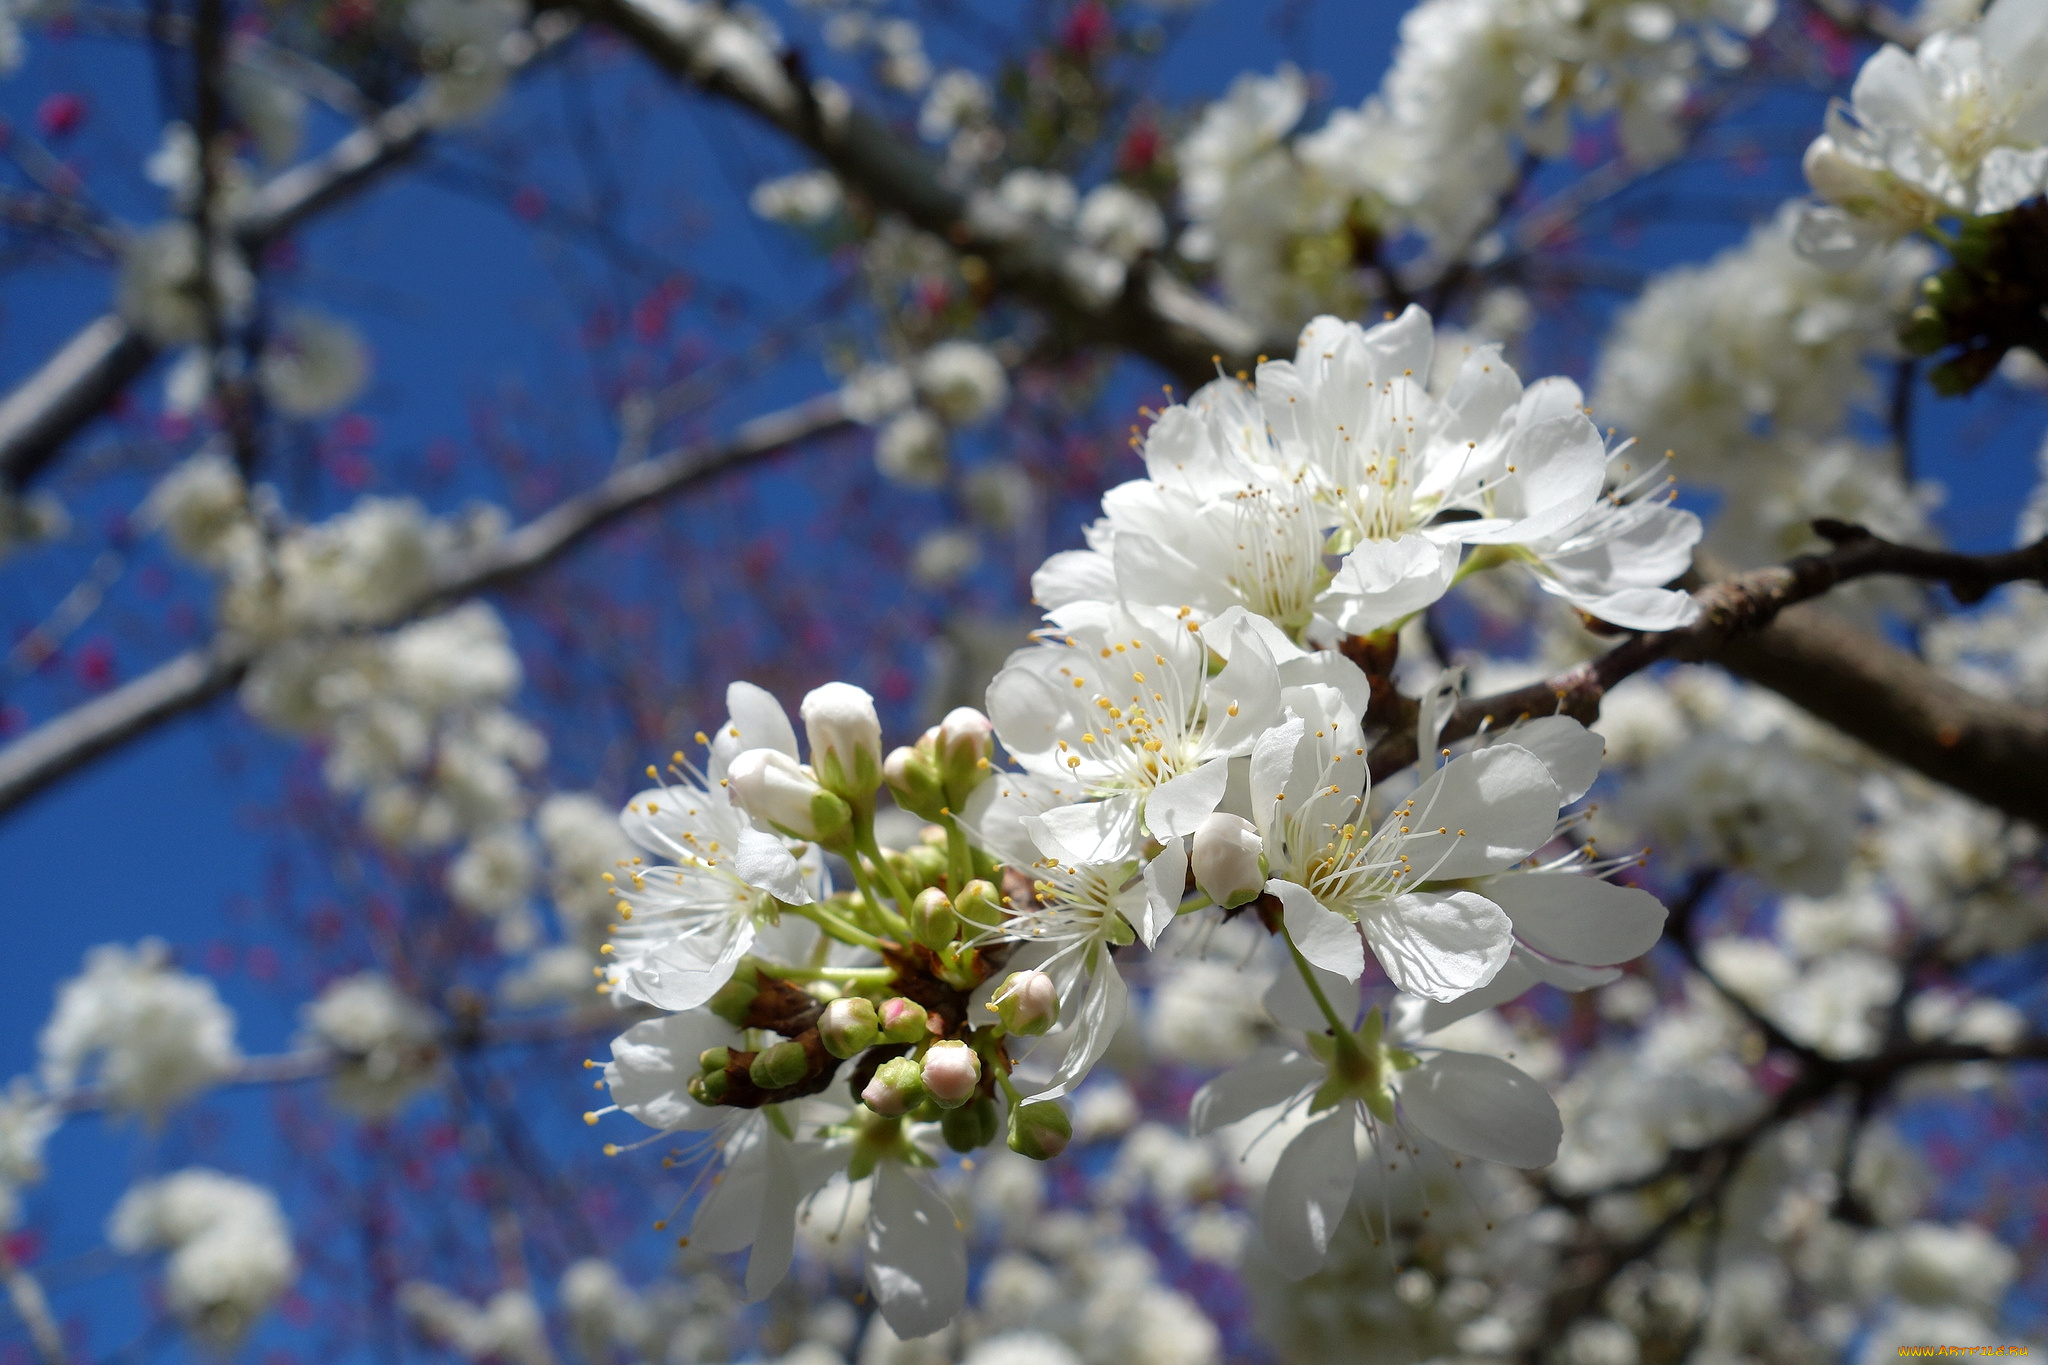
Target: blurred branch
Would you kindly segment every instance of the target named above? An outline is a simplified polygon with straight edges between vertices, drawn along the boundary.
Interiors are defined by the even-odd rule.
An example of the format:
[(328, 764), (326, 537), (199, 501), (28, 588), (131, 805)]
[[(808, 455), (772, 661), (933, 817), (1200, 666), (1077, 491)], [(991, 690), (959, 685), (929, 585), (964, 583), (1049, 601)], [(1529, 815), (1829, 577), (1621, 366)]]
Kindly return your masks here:
[[(42, 472), (66, 443), (147, 369), (158, 353), (155, 343), (113, 311), (87, 325), (0, 402), (0, 490), (22, 488)], [(311, 217), (361, 191), (382, 174), (416, 155), (433, 131), (423, 100), (416, 98), (389, 109), (324, 152), (276, 176), (256, 190), (232, 226), (238, 245), (252, 257)], [(562, 41), (570, 29), (559, 22), (535, 25), (536, 56)]]
[(986, 264), (994, 286), (1049, 314), (1084, 343), (1119, 347), (1151, 360), (1191, 389), (1214, 377), (1217, 357), (1231, 370), (1247, 367), (1260, 349), (1292, 352), (1292, 338), (1271, 339), (1148, 259), (1133, 264), (1120, 294), (1104, 300), (1084, 284), (1095, 255), (1068, 234), (996, 204), (992, 196), (955, 187), (932, 157), (864, 110), (848, 106), (841, 87), (805, 76), (799, 52), (786, 52), (780, 67), (760, 66), (733, 54), (752, 34), (734, 35), (735, 22), (714, 7), (667, 0), (575, 0), (580, 11), (625, 35), (670, 74), (747, 111), (803, 145), (836, 174), (846, 187)]
[(44, 1365), (64, 1365), (66, 1354), (61, 1330), (52, 1313), (46, 1294), (36, 1276), (18, 1263), (9, 1250), (4, 1239), (0, 1239), (0, 1282), (4, 1282), (10, 1303), (16, 1314), (26, 1326), (38, 1360)]
[[(628, 466), (456, 563), (438, 582), (387, 625), (395, 625), (469, 594), (509, 585), (541, 569), (596, 532), (720, 472), (852, 425), (836, 392), (751, 420), (724, 442), (693, 445)], [(208, 644), (184, 653), (129, 682), (48, 721), (0, 751), (0, 813), (10, 810), (41, 790), (100, 757), (235, 688), (262, 651), (258, 644), (224, 633)]]
[[(1442, 735), (1446, 743), (1525, 715), (1562, 713), (1593, 720), (1606, 689), (1665, 658), (1714, 662), (1787, 697), (1817, 717), (1900, 763), (2006, 813), (2048, 828), (2048, 790), (2038, 776), (2048, 769), (2048, 711), (1972, 694), (1937, 670), (1871, 635), (1800, 604), (1852, 579), (1888, 574), (1946, 583), (1961, 601), (1974, 602), (2003, 582), (2048, 580), (2048, 540), (2000, 554), (1970, 555), (1896, 544), (1854, 527), (1824, 520), (1815, 527), (1835, 548), (1777, 566), (1726, 576), (1694, 590), (1702, 611), (1695, 624), (1672, 631), (1634, 634), (1604, 655), (1536, 683), (1460, 704)], [(1394, 773), (1415, 759), (1415, 735), (1405, 724), (1387, 733), (1372, 749), (1371, 770), (1376, 779)]]

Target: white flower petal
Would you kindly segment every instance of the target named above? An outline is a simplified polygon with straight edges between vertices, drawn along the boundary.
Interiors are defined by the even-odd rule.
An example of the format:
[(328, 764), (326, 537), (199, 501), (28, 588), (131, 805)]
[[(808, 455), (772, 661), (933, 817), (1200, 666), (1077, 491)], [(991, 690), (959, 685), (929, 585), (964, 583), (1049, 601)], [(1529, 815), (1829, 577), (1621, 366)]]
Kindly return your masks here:
[(1605, 741), (1574, 718), (1566, 716), (1547, 716), (1519, 722), (1502, 733), (1497, 741), (1513, 744), (1529, 750), (1543, 762), (1552, 780), (1560, 788), (1561, 804), (1569, 804), (1583, 797), (1597, 779), (1605, 749)]
[(1276, 1268), (1290, 1280), (1301, 1280), (1322, 1267), (1330, 1241), (1348, 1205), (1358, 1168), (1352, 1107), (1348, 1102), (1308, 1125), (1284, 1149), (1265, 1188), (1260, 1219), (1260, 1234)]
[(734, 1110), (700, 1104), (687, 1094), (687, 1082), (699, 1073), (697, 1056), (711, 1047), (738, 1045), (739, 1033), (719, 1017), (699, 1010), (640, 1022), (611, 1042), (612, 1060), (605, 1065), (605, 1078), (613, 1103), (649, 1127), (662, 1130), (700, 1130), (719, 1126), (735, 1116)]
[(1189, 1106), (1190, 1130), (1197, 1135), (1209, 1133), (1283, 1102), (1311, 1086), (1319, 1084), (1326, 1073), (1322, 1063), (1291, 1048), (1270, 1045), (1254, 1053), (1248, 1060), (1216, 1077), (1199, 1089)]
[(1296, 947), (1309, 962), (1354, 982), (1361, 976), (1364, 968), (1364, 948), (1357, 925), (1323, 906), (1311, 892), (1297, 884), (1274, 879), (1267, 883), (1266, 890), (1282, 900), (1285, 930)]
[(1448, 1001), (1491, 982), (1508, 958), (1514, 944), (1511, 924), (1505, 913), (1485, 897), (1469, 891), (1409, 893), (1369, 904), (1362, 912), (1361, 927), (1383, 969), (1399, 989), (1430, 999)]
[(780, 837), (755, 829), (747, 829), (741, 833), (734, 856), (734, 872), (749, 885), (791, 905), (810, 904), (814, 898), (808, 887), (800, 864)]
[(754, 1303), (766, 1297), (787, 1275), (793, 1255), (797, 1206), (804, 1196), (791, 1143), (765, 1124), (762, 1135), (764, 1189), (755, 1234), (749, 1256), (744, 1283), (745, 1298)]
[(1460, 1052), (1440, 1052), (1401, 1077), (1399, 1093), (1400, 1117), (1423, 1135), (1456, 1152), (1531, 1170), (1555, 1161), (1563, 1125), (1555, 1104), (1540, 1084), (1510, 1064), (1492, 1057)]
[(1139, 827), (1139, 796), (1132, 794), (1106, 800), (1050, 809), (1040, 816), (1024, 818), (1024, 827), (1045, 856), (1076, 864), (1116, 863), (1136, 856), (1145, 842)]
[(1340, 628), (1349, 634), (1371, 634), (1434, 603), (1449, 589), (1461, 558), (1461, 546), (1454, 540), (1441, 542), (1420, 534), (1410, 534), (1395, 540), (1368, 540), (1359, 544), (1345, 558), (1328, 589), (1330, 611)]
[[(1026, 1103), (1057, 1098), (1070, 1092), (1087, 1074), (1106, 1049), (1126, 1014), (1128, 990), (1106, 946), (1100, 949), (1101, 959), (1088, 978), (1087, 988), (1077, 1016), (1058, 1030), (1069, 1039), (1067, 1051), (1045, 1088), (1027, 1097)], [(1066, 1002), (1062, 1001), (1062, 1014), (1067, 1012)]]
[[(1326, 1032), (1328, 1023), (1298, 970), (1291, 964), (1277, 973), (1262, 1002), (1273, 1019), (1286, 1028), (1312, 1033)], [(1311, 963), (1310, 969), (1324, 995), (1341, 1019), (1354, 1026), (1358, 1020), (1362, 998), (1361, 986), (1356, 979), (1348, 979)]]
[(890, 1160), (876, 1167), (866, 1234), (866, 1280), (891, 1331), (904, 1340), (927, 1336), (948, 1324), (965, 1304), (968, 1257), (952, 1208), (939, 1193)]
[(1540, 756), (1516, 745), (1502, 742), (1453, 759), (1418, 788), (1403, 823), (1418, 830), (1402, 846), (1418, 879), (1432, 881), (1461, 879), (1501, 870), (1521, 860), (1552, 838), (1562, 795)]
[[(649, 951), (621, 971), (614, 988), (635, 999), (665, 1010), (691, 1010), (706, 1003), (731, 977), (740, 958), (752, 947), (756, 929), (750, 918), (731, 926), (722, 940), (706, 935)], [(701, 950), (716, 945), (719, 951), (708, 958)]]
[[(1145, 795), (1143, 805), (1145, 826), (1152, 836), (1163, 841), (1190, 835), (1214, 811), (1221, 800), (1228, 780), (1228, 759), (1219, 757), (1157, 786)], [(1108, 861), (1104, 857), (1092, 861)]]
[(1144, 877), (1147, 894), (1143, 922), (1136, 926), (1140, 937), (1148, 949), (1154, 946), (1160, 934), (1175, 918), (1185, 892), (1188, 861), (1186, 840), (1176, 837), (1167, 840), (1161, 851), (1146, 867)]
[(1648, 951), (1660, 937), (1666, 916), (1665, 907), (1646, 891), (1572, 873), (1509, 873), (1487, 881), (1483, 892), (1509, 915), (1516, 936), (1542, 954), (1568, 963), (1603, 966), (1630, 961)]

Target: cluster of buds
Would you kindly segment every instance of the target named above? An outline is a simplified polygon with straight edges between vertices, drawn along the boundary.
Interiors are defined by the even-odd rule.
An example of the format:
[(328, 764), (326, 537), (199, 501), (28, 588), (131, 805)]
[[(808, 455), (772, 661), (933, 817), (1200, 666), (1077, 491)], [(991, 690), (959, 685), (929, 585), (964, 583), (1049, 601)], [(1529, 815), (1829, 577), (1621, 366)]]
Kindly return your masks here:
[(954, 709), (937, 725), (927, 730), (914, 745), (893, 749), (882, 766), (883, 775), (900, 808), (937, 823), (963, 810), (969, 794), (990, 774), (994, 735), (991, 720), (978, 710), (966, 707)]

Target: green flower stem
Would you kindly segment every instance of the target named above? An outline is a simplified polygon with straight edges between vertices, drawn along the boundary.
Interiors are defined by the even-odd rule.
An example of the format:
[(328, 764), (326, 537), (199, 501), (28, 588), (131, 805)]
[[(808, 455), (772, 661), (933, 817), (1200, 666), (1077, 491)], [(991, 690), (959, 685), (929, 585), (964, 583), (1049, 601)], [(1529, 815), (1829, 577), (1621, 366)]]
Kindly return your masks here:
[(870, 829), (856, 831), (857, 850), (868, 859), (896, 903), (897, 913), (900, 917), (900, 932), (908, 935), (908, 919), (911, 899), (877, 844)]
[(785, 909), (817, 924), (827, 934), (844, 942), (879, 952), (883, 946), (881, 940), (832, 913), (821, 905), (815, 903), (807, 905), (789, 905)]
[(949, 811), (944, 814), (943, 824), (947, 837), (948, 869), (949, 888), (956, 896), (973, 878), (972, 852), (965, 833), (960, 827), (957, 817)]
[(1176, 915), (1187, 915), (1211, 907), (1214, 903), (1208, 894), (1198, 892), (1195, 897), (1182, 903), (1176, 910)]
[(883, 896), (877, 891), (870, 871), (863, 866), (864, 861), (858, 849), (850, 851), (847, 860), (876, 929), (907, 941), (909, 934), (907, 918), (889, 910)]
[(895, 979), (894, 969), (885, 966), (865, 967), (790, 967), (774, 966), (763, 970), (769, 975), (788, 980), (821, 980), (853, 984), (868, 984), (887, 985)]
[(1287, 938), (1283, 930), (1292, 957), (1308, 989), (1336, 1035), (1341, 1039), (1348, 1039), (1351, 1034), (1351, 1026), (1340, 1019), (1318, 982), (1309, 964), (1291, 938)]

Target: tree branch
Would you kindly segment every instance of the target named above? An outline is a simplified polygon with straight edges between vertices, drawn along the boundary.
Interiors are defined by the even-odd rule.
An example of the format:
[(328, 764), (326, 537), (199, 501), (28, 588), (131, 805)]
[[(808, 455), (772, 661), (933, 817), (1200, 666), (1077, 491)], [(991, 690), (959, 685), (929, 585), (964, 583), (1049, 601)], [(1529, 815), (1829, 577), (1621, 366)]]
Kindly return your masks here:
[[(728, 469), (852, 425), (836, 393), (749, 421), (725, 442), (690, 446), (623, 468), (597, 486), (571, 498), (455, 564), (430, 589), (387, 625), (396, 625), (458, 598), (508, 585), (547, 566), (565, 552), (610, 524)], [(261, 651), (256, 643), (224, 635), (203, 647), (185, 652), (124, 685), (48, 721), (0, 751), (0, 814), (92, 761), (237, 687)]]
[[(1527, 686), (1461, 703), (1442, 734), (1447, 743), (1525, 715), (1570, 714), (1590, 723), (1606, 689), (1664, 658), (1714, 662), (1787, 697), (1823, 721), (1926, 776), (2009, 814), (2048, 828), (2048, 788), (2038, 778), (2048, 767), (2048, 711), (1975, 695), (1926, 664), (1849, 625), (1800, 604), (1854, 579), (1887, 573), (1946, 583), (1962, 601), (1976, 601), (2003, 582), (2048, 580), (2048, 538), (2014, 551), (1977, 556), (1897, 544), (1842, 523), (1822, 521), (1815, 526), (1836, 548), (1707, 584), (1693, 593), (1703, 610), (1695, 624), (1672, 631), (1632, 635), (1603, 656)], [(1369, 763), (1376, 781), (1415, 761), (1415, 735), (1402, 725), (1374, 744)]]
[[(112, 311), (88, 324), (0, 402), (0, 490), (19, 490), (38, 476), (72, 436), (101, 412), (150, 366), (159, 351), (150, 338)], [(277, 175), (255, 192), (233, 225), (239, 246), (253, 256), (312, 216), (353, 195), (418, 152), (433, 131), (422, 102), (415, 100), (394, 106), (323, 153)], [(550, 24), (535, 23), (536, 55), (561, 41), (572, 28), (558, 15)]]
[(1146, 357), (1191, 389), (1214, 377), (1218, 357), (1231, 370), (1248, 366), (1261, 348), (1292, 353), (1292, 339), (1273, 341), (1152, 261), (1133, 264), (1120, 294), (1104, 300), (1087, 285), (1097, 254), (1062, 231), (1003, 207), (989, 193), (965, 191), (950, 183), (935, 159), (859, 108), (837, 109), (845, 93), (804, 79), (795, 60), (774, 69), (736, 60), (731, 56), (734, 22), (711, 5), (684, 5), (675, 0), (574, 0), (580, 11), (621, 33), (670, 74), (747, 111), (806, 147), (850, 189), (985, 263), (996, 286), (1043, 310), (1084, 342), (1121, 348)]

